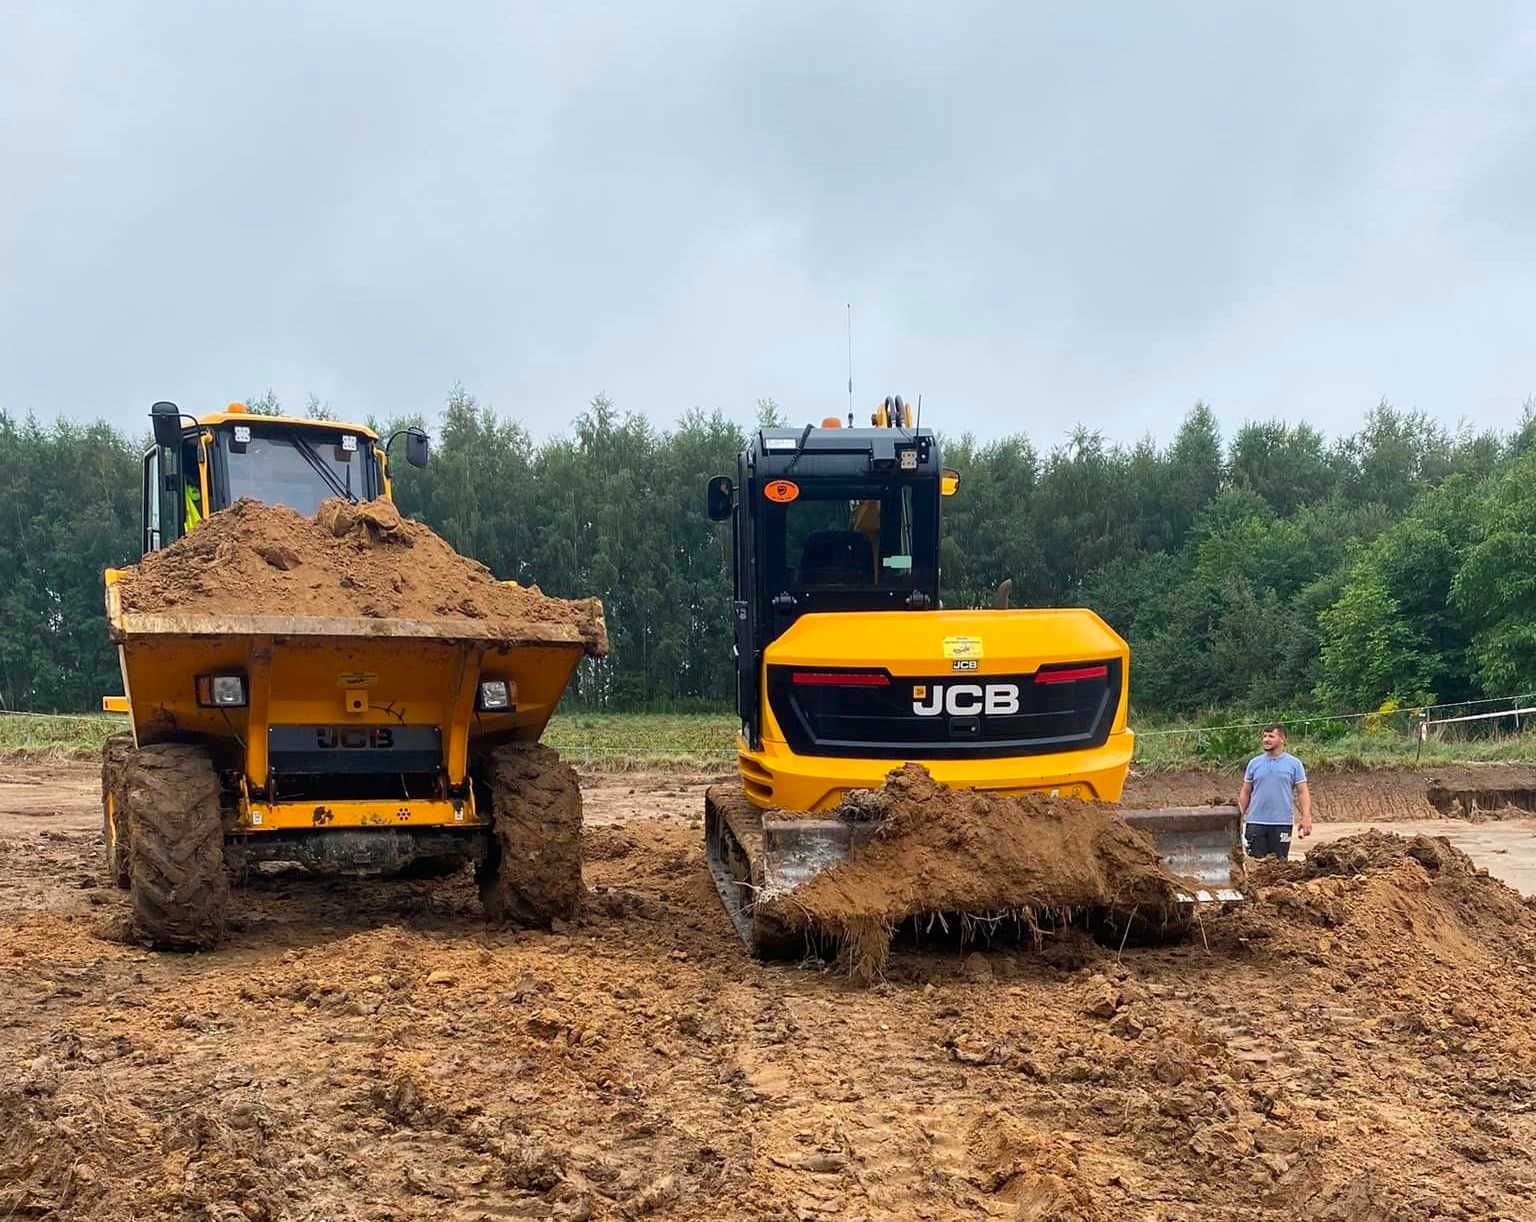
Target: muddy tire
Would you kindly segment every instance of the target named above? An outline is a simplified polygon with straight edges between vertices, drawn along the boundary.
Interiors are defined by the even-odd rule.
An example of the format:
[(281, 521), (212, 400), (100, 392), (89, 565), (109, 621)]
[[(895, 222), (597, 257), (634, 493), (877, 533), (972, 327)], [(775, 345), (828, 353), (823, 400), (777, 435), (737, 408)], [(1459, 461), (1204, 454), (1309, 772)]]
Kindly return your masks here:
[(134, 740), (131, 731), (110, 735), (103, 746), (102, 773), (103, 838), (105, 862), (104, 875), (106, 883), (127, 890), (131, 884), (128, 829), (124, 803), (124, 788), (126, 760), (134, 752)]
[(475, 771), (476, 794), (482, 814), (490, 814), (492, 831), (487, 857), (477, 870), (483, 908), (492, 920), (547, 927), (553, 919), (570, 919), (579, 909), (584, 893), (581, 870), (582, 800), (574, 768), (561, 762), (555, 750), (534, 744), (507, 744), (484, 753)]
[(130, 868), (135, 928), (140, 935), (158, 948), (182, 950), (210, 949), (223, 939), (229, 890), (224, 864), (219, 780), (206, 750), (189, 744), (154, 744), (129, 753), (124, 766), (124, 790), (130, 840)]

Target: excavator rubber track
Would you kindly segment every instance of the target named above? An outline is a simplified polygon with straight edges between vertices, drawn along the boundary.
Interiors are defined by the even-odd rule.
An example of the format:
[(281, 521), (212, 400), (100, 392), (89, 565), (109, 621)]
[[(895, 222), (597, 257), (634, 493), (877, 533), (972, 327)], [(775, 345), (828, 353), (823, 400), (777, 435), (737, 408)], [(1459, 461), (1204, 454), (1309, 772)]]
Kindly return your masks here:
[[(722, 903), (749, 953), (763, 959), (796, 958), (810, 950), (805, 932), (790, 928), (767, 913), (767, 901), (786, 896), (818, 874), (847, 860), (856, 848), (873, 837), (879, 824), (758, 809), (737, 786), (722, 783), (707, 790), (705, 815), (706, 861)], [(1118, 811), (1128, 824), (1149, 834), (1167, 868), (1185, 882), (1181, 898), (1188, 906), (1244, 901), (1240, 816), (1235, 805)]]
[(790, 957), (799, 941), (790, 932), (757, 911), (756, 899), (764, 893), (767, 885), (762, 842), (762, 812), (747, 800), (739, 787), (718, 784), (707, 789), (705, 811), (706, 862), (723, 905), (746, 949), (756, 957)]
[(803, 882), (847, 859), (854, 847), (874, 834), (875, 824), (852, 825), (841, 820), (763, 811), (752, 804), (738, 786), (723, 784), (710, 787), (705, 796), (706, 861), (724, 907), (748, 951), (758, 958), (795, 958), (810, 950), (804, 931), (793, 930), (767, 913), (767, 901), (789, 893)]

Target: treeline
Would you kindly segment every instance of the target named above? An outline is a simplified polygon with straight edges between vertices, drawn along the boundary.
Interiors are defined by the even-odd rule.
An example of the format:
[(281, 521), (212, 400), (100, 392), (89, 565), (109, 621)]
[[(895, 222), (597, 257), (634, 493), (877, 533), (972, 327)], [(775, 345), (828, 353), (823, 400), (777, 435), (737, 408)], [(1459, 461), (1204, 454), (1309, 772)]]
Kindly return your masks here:
[[(1529, 409), (1510, 433), (1449, 433), (1425, 416), (1381, 403), (1353, 434), (1331, 441), (1305, 423), (1249, 422), (1226, 441), (1206, 406), (1192, 408), (1171, 438), (1120, 447), (1083, 428), (1044, 454), (1021, 434), (981, 444), (968, 436), (946, 439), (946, 462), (963, 472), (960, 494), (946, 502), (943, 566), (946, 606), (986, 606), (1006, 578), (1016, 606), (1090, 605), (1132, 642), (1134, 703), (1139, 714), (1180, 715), (1211, 709), (1355, 710), (1536, 691), (1536, 424)], [(526, 429), (456, 390), (435, 419), (372, 421), (382, 432), (421, 422), (433, 435), (433, 462), (423, 471), (396, 465), (398, 503), (499, 574), (563, 595), (602, 597), (613, 646), (608, 660), (584, 666), (573, 700), (595, 708), (727, 708), (732, 688), (727, 537), (703, 512), (704, 479), (732, 469), (745, 432), (719, 413), (689, 412), (668, 430), (596, 398), (568, 434), (536, 443)], [(0, 411), (0, 708), (86, 710), (120, 683), (102, 624), (100, 571), (137, 558), (141, 442), (101, 424), (19, 422)], [(762, 404), (762, 419), (778, 420), (778, 408)]]

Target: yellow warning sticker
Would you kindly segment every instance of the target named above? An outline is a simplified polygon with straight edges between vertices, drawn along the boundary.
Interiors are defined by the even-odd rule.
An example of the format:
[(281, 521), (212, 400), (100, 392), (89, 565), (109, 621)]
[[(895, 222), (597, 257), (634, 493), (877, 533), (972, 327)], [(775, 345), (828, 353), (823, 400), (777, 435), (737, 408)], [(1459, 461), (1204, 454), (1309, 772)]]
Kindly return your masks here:
[(950, 636), (942, 640), (944, 656), (949, 659), (981, 659), (983, 655), (983, 642), (981, 638), (972, 636)]

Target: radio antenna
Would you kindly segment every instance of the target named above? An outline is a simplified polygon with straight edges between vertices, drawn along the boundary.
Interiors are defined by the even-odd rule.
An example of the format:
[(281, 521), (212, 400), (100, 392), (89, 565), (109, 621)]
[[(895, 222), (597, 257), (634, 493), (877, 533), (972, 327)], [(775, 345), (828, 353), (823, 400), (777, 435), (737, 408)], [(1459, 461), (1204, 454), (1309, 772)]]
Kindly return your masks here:
[(847, 345), (848, 367), (848, 398), (849, 426), (852, 427), (853, 417), (853, 366), (852, 343), (852, 310), (851, 303), (847, 303)]
[(922, 393), (920, 393), (917, 406), (916, 419), (914, 426), (914, 430), (920, 430), (921, 424)]

